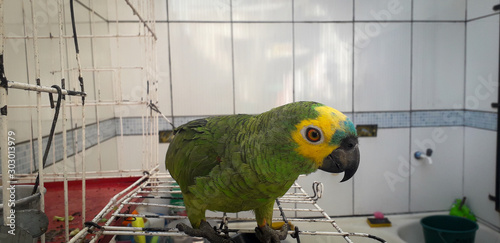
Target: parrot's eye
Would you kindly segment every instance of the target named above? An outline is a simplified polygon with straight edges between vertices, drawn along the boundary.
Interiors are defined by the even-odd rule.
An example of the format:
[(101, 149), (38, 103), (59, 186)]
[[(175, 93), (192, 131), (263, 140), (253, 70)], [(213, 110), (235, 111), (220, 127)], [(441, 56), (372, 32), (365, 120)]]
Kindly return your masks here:
[(320, 140), (321, 139), (321, 135), (317, 129), (313, 128), (309, 128), (306, 130), (307, 138), (308, 140), (312, 142), (316, 142)]
[(323, 141), (323, 138), (321, 130), (315, 126), (307, 126), (302, 130), (302, 134), (305, 139), (311, 143), (315, 144), (320, 143)]

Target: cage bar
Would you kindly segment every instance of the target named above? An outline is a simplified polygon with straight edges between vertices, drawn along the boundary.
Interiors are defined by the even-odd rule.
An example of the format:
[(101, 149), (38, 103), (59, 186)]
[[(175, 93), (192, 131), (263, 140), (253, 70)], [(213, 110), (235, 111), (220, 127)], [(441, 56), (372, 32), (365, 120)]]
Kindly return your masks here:
[[(8, 202), (9, 195), (9, 191), (4, 188), (10, 187), (10, 181), (8, 171), (8, 153), (7, 149), (8, 147), (8, 130), (7, 126), (8, 122), (7, 111), (8, 113), (7, 104), (7, 87), (5, 83), (6, 79), (4, 73), (0, 73), (1, 76), (0, 95), (0, 153), (2, 164), (2, 180), (3, 192), (2, 190), (3, 219), (4, 225), (7, 224), (8, 220), (7, 218), (9, 214), (11, 208)], [(4, 54), (4, 11), (3, 0), (0, 0), (0, 64), (2, 71), (4, 68), (3, 58)]]
[[(169, 215), (131, 214), (132, 213), (121, 212), (126, 208), (126, 205), (163, 207), (179, 209), (183, 209), (185, 207), (176, 205), (151, 203), (147, 202), (131, 202), (133, 198), (137, 199), (144, 198), (160, 198), (156, 194), (177, 194), (180, 192), (172, 190), (179, 188), (169, 174), (161, 173), (156, 170), (152, 170), (150, 175), (139, 178), (133, 185), (116, 195), (126, 195), (119, 200), (112, 199), (99, 215), (94, 218), (92, 222), (96, 223), (109, 212), (112, 216), (104, 225), (98, 228), (92, 227), (86, 227), (69, 242), (76, 242), (89, 234), (93, 235), (91, 242), (96, 242), (102, 235), (135, 235), (168, 236), (173, 237), (186, 236), (183, 232), (179, 232), (176, 228), (154, 229), (149, 229), (137, 227), (123, 226), (112, 226), (110, 225), (115, 218), (139, 217), (148, 218), (157, 218), (170, 220), (187, 219), (187, 216)], [(309, 212), (318, 213), (317, 217), (310, 218), (288, 217), (286, 221), (293, 222), (306, 222), (331, 224), (333, 231), (320, 231), (302, 230), (298, 233), (302, 235), (335, 236), (342, 237), (348, 242), (353, 242), (349, 237), (367, 237), (382, 242), (386, 242), (381, 239), (366, 233), (344, 232), (336, 223), (317, 203), (314, 197), (309, 196), (301, 186), (296, 182), (290, 190), (298, 189), (301, 193), (288, 193), (284, 196), (289, 198), (291, 203), (298, 204), (298, 208), (282, 208), (281, 210), (286, 211)], [(232, 222), (252, 222), (256, 219), (252, 217), (230, 217), (228, 225), (231, 226)], [(229, 231), (235, 233), (254, 233), (254, 228), (243, 229), (237, 228), (229, 228)], [(216, 217), (206, 217), (215, 221), (223, 221), (223, 215)], [(315, 209), (301, 208), (301, 205), (310, 205), (314, 205)], [(273, 221), (279, 221), (283, 218), (273, 218)], [(137, 196), (137, 194), (145, 194), (149, 196)], [(288, 234), (295, 234), (295, 231), (289, 231)], [(117, 208), (113, 213), (110, 208)], [(168, 191), (158, 191), (162, 189), (168, 189)], [(275, 211), (279, 211), (279, 208), (274, 208)], [(130, 189), (135, 185), (135, 189)]]

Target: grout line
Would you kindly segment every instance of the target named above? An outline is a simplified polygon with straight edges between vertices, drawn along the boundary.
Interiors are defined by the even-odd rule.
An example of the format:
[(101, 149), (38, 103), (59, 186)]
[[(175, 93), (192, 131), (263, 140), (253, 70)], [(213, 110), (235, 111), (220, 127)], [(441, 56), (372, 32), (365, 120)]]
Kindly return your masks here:
[(292, 101), (294, 102), (296, 101), (295, 84), (296, 79), (295, 74), (296, 67), (295, 58), (295, 37), (296, 39), (295, 32), (295, 0), (292, 0)]
[(411, 196), (411, 192), (412, 172), (411, 174), (412, 166), (412, 136), (413, 118), (412, 113), (413, 105), (412, 101), (413, 97), (413, 62), (414, 44), (413, 39), (414, 41), (414, 4), (414, 0), (411, 0), (411, 18), (412, 22), (410, 24), (410, 76), (410, 80), (409, 109), (410, 113), (409, 114), (409, 132), (408, 136), (409, 142), (409, 154), (408, 165), (410, 169), (408, 179), (408, 211), (411, 212), (411, 204), (412, 200)]
[(352, 49), (351, 47), (352, 52), (351, 55), (352, 61), (351, 79), (352, 79), (351, 83), (352, 87), (351, 102), (351, 110), (354, 115), (355, 113), (355, 98), (354, 100), (355, 94), (355, 47), (356, 49), (355, 42), (355, 4), (356, 0), (353, 0), (352, 21)]
[[(296, 20), (288, 21), (245, 21), (239, 20), (235, 21), (217, 20), (160, 20), (155, 23), (222, 23), (231, 23), (254, 24), (279, 24), (288, 23), (286, 24), (295, 23), (307, 24), (322, 23), (384, 23), (439, 23), (457, 23), (468, 22), (465, 20), (384, 20), (380, 21), (374, 20), (328, 20), (300, 21), (294, 21)], [(140, 21), (132, 20), (120, 20), (116, 21), (113, 21), (113, 23), (140, 23)], [(476, 20), (482, 18), (488, 17), (500, 13), (496, 13), (473, 19)]]
[(464, 21), (466, 22), (470, 22), (483, 19), (486, 18), (497, 15), (500, 15), (500, 13), (498, 12), (494, 13), (493, 13), (478, 17), (473, 18), (469, 20)]
[[(355, 117), (355, 98), (354, 100), (355, 94), (355, 47), (356, 49), (355, 42), (355, 23), (356, 25), (355, 18), (355, 6), (356, 0), (353, 0), (352, 4), (352, 49), (351, 47), (352, 52), (351, 57), (352, 57), (351, 78), (352, 91), (351, 96), (351, 103), (352, 117), (354, 122), (356, 122)], [(354, 216), (355, 212), (355, 184), (356, 178), (353, 178), (352, 183), (352, 213)]]
[(170, 17), (168, 9), (169, 9), (169, 1), (167, 0), (166, 3), (166, 8), (167, 28), (167, 33), (168, 37), (167, 38), (168, 59), (169, 75), (170, 95), (170, 101), (171, 111), (172, 123), (173, 125), (174, 110), (173, 89), (172, 68), (172, 63), (171, 42), (171, 31), (169, 17)]
[[(28, 141), (31, 145), (30, 154), (30, 161), (33, 159), (34, 162), (34, 156), (35, 146), (34, 139), (35, 135), (34, 130), (34, 122), (32, 109), (29, 109), (30, 117), (30, 136)], [(28, 84), (30, 84), (30, 69), (28, 55), (27, 39), (24, 39), (25, 63), (26, 61), (26, 79)], [(25, 16), (24, 4), (22, 4), (22, 16), (23, 32), (26, 37), (27, 34)], [(31, 92), (28, 92), (28, 100), (31, 101)], [(31, 162), (30, 163), (30, 170), (34, 169), (33, 168)]]
[(233, 95), (232, 99), (233, 103), (233, 114), (236, 114), (236, 89), (235, 70), (235, 66), (234, 37), (234, 30), (233, 11), (233, 0), (230, 0), (230, 28), (231, 48), (231, 62), (232, 68), (231, 66), (232, 76), (232, 85), (233, 85), (232, 89)]
[[(296, 100), (296, 95), (295, 91), (296, 87), (295, 83), (296, 79), (295, 72), (296, 74), (295, 52), (295, 37), (296, 39), (295, 30), (295, 0), (292, 0), (292, 47), (292, 102), (295, 102)], [(297, 208), (297, 204), (294, 204), (294, 208)], [(297, 216), (297, 212), (295, 212), (295, 216)], [(295, 189), (294, 189), (295, 191), (297, 190)]]
[(465, 0), (465, 13), (464, 11), (465, 16), (464, 18), (466, 23), (468, 20), (468, 14), (469, 0)]
[(465, 153), (466, 147), (465, 143), (466, 135), (465, 126), (466, 128), (465, 119), (466, 102), (467, 86), (467, 30), (469, 21), (468, 20), (468, 8), (469, 0), (466, 0), (465, 14), (464, 31), (464, 61), (463, 66), (464, 64), (463, 73), (463, 82), (462, 80), (464, 90), (463, 91), (463, 103), (462, 108), (464, 111), (464, 115), (462, 118), (463, 127), (464, 127), (463, 131), (462, 138), (464, 142), (462, 144), (463, 148), (462, 149), (462, 184), (461, 186), (462, 198), (465, 193)]

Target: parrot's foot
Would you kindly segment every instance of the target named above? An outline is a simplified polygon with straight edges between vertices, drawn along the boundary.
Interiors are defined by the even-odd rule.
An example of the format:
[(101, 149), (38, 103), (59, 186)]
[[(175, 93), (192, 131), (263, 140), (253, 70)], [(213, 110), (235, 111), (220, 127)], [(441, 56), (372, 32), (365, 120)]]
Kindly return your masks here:
[(287, 224), (283, 224), (280, 230), (275, 230), (271, 228), (267, 223), (265, 226), (261, 227), (256, 227), (255, 229), (257, 238), (261, 241), (259, 242), (268, 243), (278, 243), (282, 240), (286, 239), (288, 231), (288, 226)]
[[(271, 222), (273, 223), (269, 226), (273, 229), (276, 230), (280, 230), (283, 226), (286, 223), (282, 221), (277, 221), (279, 222)], [(290, 222), (288, 222), (288, 229), (290, 230), (294, 230), (295, 228), (295, 226)]]
[(177, 228), (188, 235), (194, 237), (203, 237), (210, 241), (212, 243), (232, 243), (233, 241), (217, 233), (208, 222), (204, 221), (203, 220), (200, 224), (199, 229), (194, 229), (187, 225), (183, 223), (180, 223), (176, 225)]

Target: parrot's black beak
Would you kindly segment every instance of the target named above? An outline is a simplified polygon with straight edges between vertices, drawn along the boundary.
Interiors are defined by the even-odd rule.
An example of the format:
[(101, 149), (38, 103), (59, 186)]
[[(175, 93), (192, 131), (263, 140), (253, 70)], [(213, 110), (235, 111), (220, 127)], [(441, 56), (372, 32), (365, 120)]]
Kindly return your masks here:
[(344, 176), (341, 182), (349, 180), (355, 173), (359, 165), (360, 155), (358, 145), (358, 139), (354, 136), (344, 138), (341, 142), (341, 145), (325, 158), (322, 165), (319, 169), (327, 172), (336, 173), (344, 172)]

